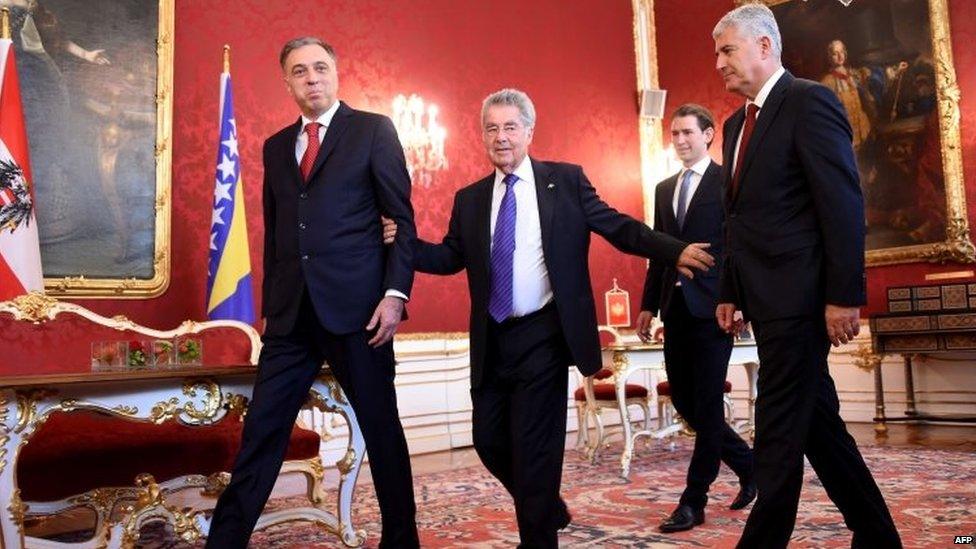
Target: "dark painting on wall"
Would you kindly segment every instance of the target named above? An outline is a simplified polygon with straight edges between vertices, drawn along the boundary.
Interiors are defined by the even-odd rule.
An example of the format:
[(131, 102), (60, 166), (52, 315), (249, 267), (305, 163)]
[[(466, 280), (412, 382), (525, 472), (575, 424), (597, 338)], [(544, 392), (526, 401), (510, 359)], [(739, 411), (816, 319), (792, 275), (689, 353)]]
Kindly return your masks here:
[(17, 58), (31, 158), (43, 268), (49, 287), (75, 290), (67, 293), (83, 294), (92, 284), (101, 284), (105, 290), (126, 280), (132, 285), (158, 286), (169, 273), (158, 273), (157, 249), (168, 242), (168, 226), (158, 226), (157, 196), (168, 196), (170, 166), (157, 166), (158, 139), (169, 121), (161, 121), (157, 100), (161, 62), (157, 50), (162, 2), (139, 0), (0, 0), (11, 12), (11, 32)]
[[(943, 0), (930, 0), (942, 7), (933, 11), (929, 0), (856, 0), (849, 2), (826, 0), (817, 2), (768, 1), (779, 23), (783, 40), (783, 63), (794, 75), (823, 83), (836, 93), (850, 120), (866, 210), (866, 245), (869, 263), (877, 264), (926, 259), (945, 259), (944, 243), (958, 239), (953, 233), (954, 214), (960, 211), (965, 224), (965, 209), (961, 192), (947, 194), (947, 185), (962, 185), (961, 165), (945, 166), (943, 148), (953, 136), (946, 134), (939, 101), (946, 88), (945, 65), (937, 70), (941, 60), (951, 70), (951, 51), (934, 51), (935, 33), (949, 35)], [(958, 144), (958, 126), (954, 138)]]

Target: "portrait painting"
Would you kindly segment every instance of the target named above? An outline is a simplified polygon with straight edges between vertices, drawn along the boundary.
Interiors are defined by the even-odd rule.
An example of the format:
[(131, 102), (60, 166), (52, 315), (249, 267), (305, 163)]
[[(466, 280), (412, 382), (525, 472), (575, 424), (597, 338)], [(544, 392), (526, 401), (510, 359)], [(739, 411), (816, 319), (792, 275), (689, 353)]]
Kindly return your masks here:
[(29, 144), (43, 271), (50, 294), (131, 296), (150, 295), (166, 286), (168, 263), (157, 261), (168, 242), (168, 215), (159, 215), (158, 198), (169, 196), (169, 155), (158, 155), (159, 144), (169, 138), (168, 108), (161, 109), (156, 98), (172, 67), (160, 71), (161, 62), (171, 66), (171, 46), (167, 59), (161, 59), (157, 46), (166, 16), (172, 21), (171, 1), (115, 0), (0, 0), (9, 10)]
[(948, 36), (948, 23), (943, 0), (827, 0), (812, 2), (775, 0), (766, 2), (774, 12), (783, 37), (783, 65), (796, 76), (820, 82), (835, 92), (849, 119), (865, 205), (866, 249), (869, 264), (899, 263), (904, 261), (962, 259), (958, 254), (973, 253), (967, 237), (959, 233), (958, 223), (966, 224), (961, 164), (952, 156), (948, 167), (943, 154), (951, 140), (958, 142), (958, 124), (951, 123), (953, 109), (958, 120), (958, 105), (939, 102), (955, 85), (950, 49), (936, 50), (936, 33)]

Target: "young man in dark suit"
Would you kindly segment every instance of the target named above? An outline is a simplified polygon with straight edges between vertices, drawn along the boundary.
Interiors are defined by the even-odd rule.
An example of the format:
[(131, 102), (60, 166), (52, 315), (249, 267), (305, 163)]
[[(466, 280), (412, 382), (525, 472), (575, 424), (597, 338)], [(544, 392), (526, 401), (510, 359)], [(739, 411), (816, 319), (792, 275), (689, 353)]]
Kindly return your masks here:
[[(718, 300), (718, 284), (721, 262), (717, 259), (716, 265), (692, 279), (682, 276), (671, 266), (652, 261), (648, 269), (637, 326), (639, 338), (648, 343), (651, 339), (649, 330), (653, 316), (660, 312), (665, 331), (664, 353), (672, 404), (695, 432), (695, 446), (688, 470), (686, 487), (674, 512), (658, 527), (665, 533), (684, 531), (703, 523), (708, 489), (718, 474), (720, 462), (724, 461), (740, 478), (740, 492), (730, 505), (731, 510), (742, 509), (756, 497), (756, 487), (752, 480), (752, 451), (724, 419), (724, 386), (734, 338), (717, 326), (714, 316)], [(721, 167), (709, 158), (708, 149), (714, 137), (715, 125), (711, 113), (700, 105), (686, 104), (679, 107), (672, 116), (671, 129), (672, 144), (684, 168), (679, 172), (656, 186), (654, 229), (685, 241), (708, 242), (715, 257), (720, 258), (723, 252), (725, 221)]]
[[(337, 100), (338, 79), (335, 52), (319, 38), (305, 37), (287, 42), (279, 56), (286, 86), (301, 111), (301, 118), (268, 139), (264, 145), (264, 221), (265, 225), (263, 311), (266, 322), (257, 380), (245, 420), (242, 442), (229, 485), (220, 498), (210, 527), (207, 548), (244, 548), (277, 477), (298, 412), (324, 362), (328, 364), (354, 409), (365, 442), (382, 517), (381, 547), (418, 547), (409, 453), (397, 411), (392, 340), (413, 282), (414, 221), (410, 198), (411, 185), (402, 149), (391, 120), (381, 115), (354, 110)], [(390, 248), (382, 246), (381, 213), (395, 220), (400, 228)]]
[(756, 405), (755, 474), (759, 494), (738, 546), (745, 548), (786, 548), (795, 522), (806, 456), (853, 534), (853, 547), (883, 548), (902, 546), (884, 499), (839, 414), (839, 403), (827, 360), (831, 343), (838, 347), (854, 338), (859, 330), (859, 307), (865, 303), (864, 211), (849, 122), (835, 94), (823, 85), (794, 77), (781, 66), (781, 36), (771, 9), (761, 4), (746, 4), (726, 14), (714, 28), (716, 64), (728, 90), (746, 98), (745, 104), (724, 123), (723, 178), (727, 185), (727, 246), (717, 318), (722, 327), (731, 332), (736, 308), (752, 321), (760, 357), (758, 401)]
[(611, 208), (601, 200), (578, 165), (533, 160), (527, 154), (535, 126), (535, 108), (526, 93), (506, 88), (487, 96), (482, 108), (483, 139), (494, 173), (456, 192), (448, 231), (440, 245), (419, 241), (414, 260), (417, 271), (450, 275), (466, 269), (471, 299), (470, 336), (474, 445), (483, 463), (513, 496), (522, 547), (557, 547), (557, 532), (572, 520), (559, 494), (566, 428), (567, 368), (574, 363), (584, 375), (592, 375), (602, 366), (595, 309), (588, 267), (590, 233), (597, 232), (620, 250), (674, 265), (689, 278), (692, 269), (705, 270), (714, 263), (702, 244), (687, 245)]

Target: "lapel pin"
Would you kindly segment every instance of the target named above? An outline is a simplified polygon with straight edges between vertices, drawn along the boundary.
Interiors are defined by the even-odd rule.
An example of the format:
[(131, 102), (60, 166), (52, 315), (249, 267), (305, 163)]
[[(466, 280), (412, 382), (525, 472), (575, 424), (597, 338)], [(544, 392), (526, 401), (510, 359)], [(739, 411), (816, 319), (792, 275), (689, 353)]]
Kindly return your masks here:
[(547, 189), (551, 190), (555, 188), (555, 184), (553, 183), (549, 183), (547, 187)]

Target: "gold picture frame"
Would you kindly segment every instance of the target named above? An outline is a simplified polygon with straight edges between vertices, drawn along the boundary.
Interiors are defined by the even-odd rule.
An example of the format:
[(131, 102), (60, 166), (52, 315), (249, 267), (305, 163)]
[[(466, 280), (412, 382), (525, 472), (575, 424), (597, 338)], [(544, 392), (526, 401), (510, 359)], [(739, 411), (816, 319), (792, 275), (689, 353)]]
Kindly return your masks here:
[[(947, 0), (916, 0), (927, 7), (931, 45), (931, 65), (934, 70), (935, 110), (931, 113), (937, 118), (945, 199), (944, 210), (944, 235), (915, 244), (870, 248), (870, 234), (866, 260), (867, 266), (876, 266), (917, 262), (950, 263), (976, 263), (976, 248), (970, 238), (961, 148), (959, 100), (960, 91), (957, 83), (953, 57)], [(762, 0), (772, 8), (790, 3), (796, 0)], [(835, 9), (844, 9), (844, 5), (837, 1)], [(835, 5), (821, 2), (816, 7)], [(784, 36), (789, 31), (780, 23)], [(736, 0), (735, 5), (744, 4), (744, 0)], [(859, 0), (854, 0), (849, 6), (856, 6)], [(784, 64), (791, 68), (784, 54)], [(866, 201), (870, 211), (870, 195)], [(808, 78), (813, 75), (796, 74)], [(803, 23), (809, 28), (810, 20)]]
[[(128, 276), (112, 273), (88, 276), (82, 268), (72, 272), (69, 260), (62, 260), (53, 276), (45, 266), (44, 286), (48, 295), (56, 297), (83, 298), (142, 299), (158, 296), (167, 290), (170, 282), (170, 259), (172, 158), (173, 68), (173, 35), (175, 15), (175, 0), (157, 0), (157, 31), (155, 37), (145, 36), (139, 45), (146, 54), (143, 59), (151, 62), (151, 52), (155, 50), (155, 92), (151, 98), (139, 97), (150, 107), (124, 121), (132, 126), (141, 123), (145, 130), (140, 136), (140, 153), (146, 165), (155, 164), (155, 189), (140, 189), (143, 208), (136, 213), (126, 212), (125, 208), (115, 207), (134, 218), (138, 215), (144, 236), (137, 257), (139, 272), (146, 276)], [(89, 100), (85, 106), (94, 115), (103, 114), (114, 105), (107, 100), (102, 104)], [(80, 46), (90, 48), (88, 61), (92, 61), (104, 45), (88, 36), (88, 42)], [(137, 75), (153, 74), (151, 65), (145, 63), (140, 66), (124, 69)], [(74, 22), (69, 20), (59, 22), (70, 41)], [(99, 155), (94, 161), (105, 164), (107, 155), (104, 149), (95, 149)], [(128, 206), (128, 198), (120, 194), (114, 197), (120, 206)], [(127, 182), (143, 181), (138, 174), (126, 173)], [(105, 182), (86, 182), (94, 189), (105, 190)], [(129, 253), (123, 236), (122, 253)], [(151, 121), (152, 103), (155, 103), (155, 119)], [(59, 5), (55, 0), (47, 4), (49, 8)], [(152, 131), (149, 124), (155, 124), (154, 145)], [(42, 235), (42, 259), (46, 253)], [(112, 35), (106, 35), (104, 42), (111, 42)], [(141, 15), (151, 21), (152, 13)], [(70, 65), (64, 77), (70, 77)], [(116, 62), (115, 66), (121, 69), (122, 62)], [(114, 164), (119, 156), (108, 160)], [(110, 4), (112, 0), (103, 0), (104, 5)], [(94, 218), (100, 214), (88, 212)], [(121, 132), (120, 142), (126, 134)]]

